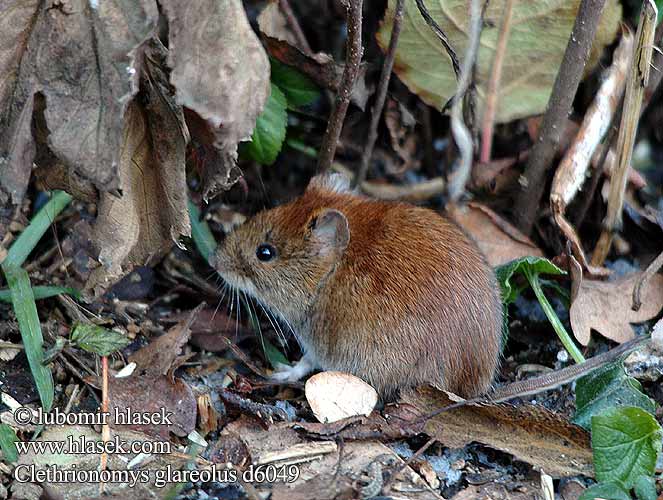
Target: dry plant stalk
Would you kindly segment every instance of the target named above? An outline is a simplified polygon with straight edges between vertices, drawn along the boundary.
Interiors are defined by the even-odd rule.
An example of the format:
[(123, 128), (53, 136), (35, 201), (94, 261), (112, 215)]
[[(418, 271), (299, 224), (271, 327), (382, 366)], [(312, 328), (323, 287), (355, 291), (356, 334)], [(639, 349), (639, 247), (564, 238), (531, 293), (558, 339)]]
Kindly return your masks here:
[(457, 91), (452, 100), (451, 115), (451, 129), (453, 137), (460, 154), (460, 165), (450, 178), (448, 189), (450, 201), (455, 202), (463, 193), (471, 171), (473, 155), (473, 148), (472, 135), (463, 120), (463, 102), (473, 76), (473, 69), (477, 57), (482, 27), (482, 13), (480, 0), (471, 0), (470, 5), (469, 38), (468, 45), (461, 69)]
[(363, 0), (346, 0), (347, 13), (348, 39), (346, 46), (346, 62), (341, 81), (320, 149), (317, 168), (318, 173), (324, 173), (329, 169), (332, 163), (352, 93), (353, 87), (357, 77), (363, 52), (362, 41), (362, 14)]
[(361, 162), (359, 171), (353, 182), (353, 187), (355, 187), (365, 179), (370, 161), (378, 134), (377, 130), (384, 106), (389, 83), (394, 63), (397, 44), (401, 29), (402, 20), (404, 11), (405, 0), (396, 0), (396, 4), (391, 35), (387, 53), (383, 65), (380, 76), (376, 100), (373, 108), (372, 113), (367, 142), (361, 158)]
[(636, 36), (636, 45), (627, 82), (624, 104), (617, 145), (618, 159), (617, 169), (611, 179), (607, 213), (606, 217), (603, 223), (604, 228), (592, 256), (592, 264), (596, 266), (602, 265), (609, 252), (615, 232), (621, 230), (622, 220), (622, 214), (628, 169), (630, 163), (636, 135), (644, 93), (648, 82), (652, 57), (657, 14), (657, 8), (652, 0), (646, 0), (643, 4)]
[(530, 234), (545, 187), (546, 174), (551, 166), (554, 157), (586, 63), (606, 0), (582, 0), (578, 12), (551, 94), (539, 131), (539, 136), (530, 154), (521, 182), (522, 190), (516, 202), (515, 215), (518, 227), (526, 234)]
[(480, 163), (486, 163), (490, 161), (492, 147), (493, 131), (495, 114), (497, 109), (499, 87), (501, 78), (503, 64), (511, 27), (512, 13), (514, 0), (506, 0), (503, 13), (500, 30), (489, 82), (487, 92), (482, 120), (482, 129)]
[(626, 76), (633, 48), (633, 36), (629, 31), (625, 31), (618, 47), (615, 51), (612, 64), (605, 76), (604, 80), (586, 114), (574, 141), (556, 170), (551, 189), (550, 200), (551, 210), (558, 226), (566, 238), (572, 242), (574, 255), (581, 263), (584, 269), (587, 269), (587, 261), (578, 236), (574, 228), (565, 218), (566, 208), (577, 194), (585, 180), (588, 168), (602, 139), (606, 135), (624, 91)]

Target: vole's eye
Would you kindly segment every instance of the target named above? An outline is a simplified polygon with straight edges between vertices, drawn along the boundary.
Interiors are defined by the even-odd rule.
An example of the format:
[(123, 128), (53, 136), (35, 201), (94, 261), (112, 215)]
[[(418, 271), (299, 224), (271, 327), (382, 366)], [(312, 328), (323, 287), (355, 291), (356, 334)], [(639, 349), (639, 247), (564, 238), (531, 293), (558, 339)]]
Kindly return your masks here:
[(276, 250), (273, 246), (269, 244), (263, 243), (258, 246), (256, 252), (256, 256), (260, 261), (265, 262), (269, 261), (275, 258), (277, 254)]

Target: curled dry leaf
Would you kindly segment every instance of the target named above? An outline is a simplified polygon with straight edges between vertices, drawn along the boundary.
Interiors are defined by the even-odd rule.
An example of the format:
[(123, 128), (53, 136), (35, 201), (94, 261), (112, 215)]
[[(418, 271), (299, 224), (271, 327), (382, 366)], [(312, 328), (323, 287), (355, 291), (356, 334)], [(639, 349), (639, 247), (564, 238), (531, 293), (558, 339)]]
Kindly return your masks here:
[(472, 236), (492, 266), (497, 266), (518, 258), (528, 256), (544, 257), (542, 251), (526, 236), (508, 222), (486, 206), (476, 203), (470, 203), (465, 207), (454, 205), (449, 207), (448, 214), (453, 220)]
[(92, 181), (101, 190), (108, 191), (119, 187), (118, 164), (123, 131), (122, 119), (127, 103), (137, 90), (138, 69), (135, 65), (140, 46), (152, 33), (156, 25), (158, 14), (154, 0), (89, 2), (85, 0), (58, 1), (2, 0), (0, 4), (0, 134), (0, 204), (6, 203), (10, 195), (14, 204), (20, 202), (26, 190), (36, 150), (35, 138), (31, 130), (36, 99), (45, 100), (43, 115), (49, 133), (47, 138), (48, 146), (53, 155), (69, 169)]
[(145, 65), (141, 78), (141, 85), (147, 95), (145, 108), (136, 101), (130, 104), (125, 115), (120, 160), (121, 197), (102, 192), (92, 240), (99, 252), (100, 267), (92, 271), (85, 288), (99, 294), (112, 282), (137, 266), (150, 265), (163, 256), (181, 236), (190, 234), (190, 225), (187, 207), (185, 164), (185, 154), (188, 132), (180, 107), (176, 105), (161, 64), (165, 56), (165, 50), (158, 41), (152, 40), (145, 53)]
[[(545, 110), (555, 79), (567, 45), (580, 0), (565, 1), (539, 0), (535, 2), (516, 2), (513, 8), (511, 28), (505, 56), (496, 119), (500, 123), (541, 113)], [(456, 91), (457, 81), (449, 56), (436, 36), (421, 16), (414, 0), (407, 0), (394, 69), (399, 78), (428, 104), (442, 109)], [(483, 14), (483, 25), (477, 59), (475, 80), (477, 91), (477, 117), (481, 116), (491, 69), (493, 63), (505, 0), (489, 2)], [(440, 0), (426, 3), (428, 10), (447, 36), (456, 54), (465, 54), (468, 42), (469, 9), (466, 0)], [(592, 61), (596, 62), (603, 47), (613, 41), (621, 16), (621, 8), (617, 0), (608, 0), (602, 14), (594, 45)], [(388, 8), (377, 38), (383, 50), (388, 46), (394, 13), (395, 0), (389, 0)]]
[(286, 42), (293, 46), (297, 46), (297, 40), (289, 26), (287, 20), (280, 7), (277, 1), (272, 1), (267, 4), (258, 16), (257, 19), (259, 30), (266, 35)]
[(369, 415), (376, 405), (378, 397), (375, 389), (359, 378), (350, 374), (342, 372), (329, 371), (317, 374), (309, 378), (305, 385), (305, 394), (311, 408), (317, 419), (321, 422), (335, 422), (342, 419), (358, 415)]
[[(471, 442), (475, 441), (510, 454), (553, 476), (593, 475), (592, 456), (589, 433), (582, 428), (565, 420), (560, 416), (542, 407), (531, 405), (486, 404), (479, 406), (465, 406), (439, 414), (426, 422), (425, 431), (446, 446), (455, 447), (462, 447)], [(453, 402), (445, 393), (431, 387), (422, 387), (404, 394), (402, 399), (417, 409), (422, 416), (430, 413)]]
[(207, 197), (231, 186), (237, 178), (235, 170), (238, 143), (251, 137), (256, 121), (268, 98), (270, 85), (269, 76), (269, 62), (266, 54), (250, 25), (241, 0), (183, 2), (176, 0), (163, 0), (161, 4), (169, 22), (169, 63), (172, 69), (170, 81), (176, 87), (177, 103), (194, 111), (204, 122), (214, 137), (213, 144), (220, 151), (216, 162), (207, 162), (205, 166), (203, 194)]
[(663, 274), (655, 274), (643, 288), (641, 292), (641, 299), (642, 305), (638, 311), (632, 311), (632, 295), (634, 286), (641, 274), (637, 273), (629, 275), (614, 281), (597, 281), (584, 279), (579, 283), (578, 273), (574, 273), (573, 289), (576, 290), (570, 310), (570, 322), (576, 339), (583, 345), (587, 345), (590, 339), (590, 333), (592, 329), (609, 339), (621, 343), (634, 338), (635, 334), (630, 324), (646, 321), (656, 316), (663, 307)]

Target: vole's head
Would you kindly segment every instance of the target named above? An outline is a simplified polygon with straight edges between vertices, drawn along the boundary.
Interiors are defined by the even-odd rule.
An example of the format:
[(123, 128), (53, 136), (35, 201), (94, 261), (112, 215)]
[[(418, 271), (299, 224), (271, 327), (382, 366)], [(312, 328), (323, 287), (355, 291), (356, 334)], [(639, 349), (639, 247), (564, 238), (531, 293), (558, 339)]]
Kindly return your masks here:
[(259, 213), (230, 233), (219, 247), (211, 262), (228, 284), (253, 296), (269, 309), (290, 321), (297, 321), (304, 314), (319, 292), (320, 287), (342, 257), (349, 242), (350, 232), (347, 219), (343, 212), (333, 207), (335, 199), (349, 187), (342, 177), (328, 176), (313, 178), (305, 194), (286, 205)]

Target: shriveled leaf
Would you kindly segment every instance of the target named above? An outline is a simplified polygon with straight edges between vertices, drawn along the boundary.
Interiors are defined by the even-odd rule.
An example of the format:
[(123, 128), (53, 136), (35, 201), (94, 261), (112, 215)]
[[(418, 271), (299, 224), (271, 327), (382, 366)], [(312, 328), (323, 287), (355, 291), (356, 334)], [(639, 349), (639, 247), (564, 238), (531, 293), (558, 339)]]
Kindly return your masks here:
[(573, 422), (589, 430), (592, 416), (597, 415), (609, 408), (630, 406), (641, 408), (648, 412), (655, 412), (655, 402), (643, 393), (639, 382), (626, 374), (622, 361), (619, 361), (598, 369), (586, 376), (579, 379), (576, 384), (576, 413)]
[(42, 403), (42, 408), (46, 411), (50, 411), (54, 397), (54, 387), (52, 375), (50, 369), (43, 364), (44, 356), (44, 345), (40, 322), (28, 274), (24, 269), (3, 264), (2, 268), (12, 293), (13, 308), (19, 325), (21, 336), (30, 368)]
[(594, 456), (594, 465), (597, 481), (618, 481), (623, 484), (626, 489), (631, 489), (640, 475), (653, 476), (658, 455), (661, 450), (661, 443), (662, 431), (660, 426), (651, 414), (639, 408), (627, 407), (611, 409), (600, 415), (592, 417), (592, 445)]
[(138, 350), (129, 357), (129, 361), (134, 362), (142, 369), (155, 375), (163, 375), (167, 374), (181, 353), (182, 347), (188, 342), (191, 332), (191, 326), (198, 313), (202, 307), (202, 305), (194, 309), (189, 314), (173, 327), (165, 334), (153, 340), (147, 345)]
[(320, 92), (318, 88), (308, 77), (291, 67), (281, 63), (274, 58), (270, 58), (271, 70), (271, 81), (276, 84), (286, 97), (289, 107), (295, 107), (304, 106), (310, 104), (319, 96)]
[[(592, 459), (589, 435), (583, 428), (570, 423), (560, 416), (540, 406), (528, 405), (513, 406), (506, 404), (491, 404), (478, 406), (468, 405), (442, 413), (428, 420), (425, 426), (425, 432), (439, 440), (443, 445), (451, 447), (462, 447), (471, 442), (475, 441), (510, 454), (517, 458), (545, 471), (552, 476), (592, 475)], [(422, 387), (403, 395), (403, 401), (415, 408), (417, 413), (422, 416), (454, 402), (444, 392), (428, 387)]]
[[(110, 377), (109, 382), (109, 410), (112, 416), (110, 420), (111, 427), (118, 429), (129, 429), (144, 433), (150, 436), (168, 439), (170, 431), (179, 436), (185, 436), (195, 429), (197, 410), (197, 403), (191, 387), (181, 379), (172, 380), (166, 376), (152, 373), (142, 374), (135, 372), (131, 376), (123, 378)], [(145, 412), (165, 415), (170, 423), (166, 421), (159, 425), (136, 423), (128, 425), (115, 421), (113, 417), (116, 408), (121, 413), (126, 413), (128, 407), (134, 412)]]
[[(499, 91), (496, 121), (500, 123), (541, 113), (545, 110), (553, 84), (565, 51), (580, 1), (539, 0), (535, 2), (516, 2), (513, 6), (512, 20)], [(395, 71), (399, 78), (428, 104), (441, 109), (456, 91), (457, 81), (449, 57), (439, 40), (423, 19), (414, 0), (407, 0), (402, 29), (396, 54)], [(490, 1), (484, 14), (476, 68), (477, 102), (477, 116), (481, 116), (491, 69), (494, 59), (505, 0)], [(425, 2), (427, 9), (443, 30), (460, 59), (466, 53), (468, 39), (469, 11), (466, 0), (439, 0)], [(616, 0), (607, 0), (595, 38), (590, 65), (597, 61), (603, 47), (613, 41), (621, 18), (621, 6)], [(389, 0), (388, 8), (377, 38), (383, 50), (388, 46), (396, 1)]]
[(358, 415), (369, 415), (376, 405), (378, 397), (375, 389), (364, 381), (357, 377), (347, 373), (341, 372), (328, 371), (317, 374), (309, 378), (305, 385), (305, 394), (311, 408), (318, 421), (325, 423), (335, 422), (342, 419)]
[(605, 482), (592, 486), (584, 491), (579, 497), (578, 500), (594, 500), (598, 499), (607, 500), (631, 500), (631, 496), (619, 482)]
[(19, 440), (18, 439), (15, 432), (8, 424), (0, 423), (0, 449), (6, 462), (13, 463), (18, 460), (18, 454), (14, 443)]
[(156, 63), (165, 57), (164, 48), (154, 40), (146, 50), (146, 69), (142, 76), (142, 84), (149, 96), (147, 107), (143, 108), (136, 102), (131, 103), (125, 115), (120, 162), (121, 198), (106, 193), (102, 194), (97, 218), (93, 230), (92, 240), (99, 252), (99, 262), (103, 265), (92, 271), (85, 288), (100, 293), (118, 278), (131, 271), (133, 267), (153, 264), (164, 255), (181, 236), (191, 234), (187, 206), (187, 188), (185, 174), (185, 151), (188, 135), (181, 109), (175, 103), (161, 65)]
[(471, 203), (466, 207), (452, 206), (448, 213), (451, 218), (467, 232), (471, 235), (492, 266), (498, 266), (519, 258), (529, 256), (543, 257), (542, 251), (524, 234), (486, 206), (476, 203)]
[(108, 356), (117, 351), (127, 346), (131, 342), (128, 338), (120, 333), (112, 330), (108, 330), (97, 325), (89, 324), (77, 324), (70, 339), (72, 344), (86, 351), (94, 353), (103, 356)]
[[(119, 187), (118, 165), (122, 131), (122, 118), (128, 99), (137, 92), (137, 70), (134, 66), (138, 48), (152, 33), (156, 26), (158, 15), (156, 3), (150, 0), (131, 1), (113, 0), (92, 3), (82, 0), (67, 2), (46, 2), (15, 0), (1, 0), (0, 5), (0, 136), (0, 203), (10, 195), (16, 204), (21, 200), (26, 189), (38, 144), (46, 148), (46, 140), (53, 155), (70, 169), (93, 181), (101, 191)], [(48, 137), (32, 137), (33, 110), (42, 108)]]
[(266, 103), (269, 93), (269, 64), (267, 56), (250, 25), (241, 0), (183, 2), (176, 0), (164, 0), (161, 4), (169, 22), (169, 63), (172, 68), (170, 81), (176, 88), (177, 102), (193, 111), (206, 122), (208, 128), (214, 135), (214, 146), (219, 149), (221, 162), (206, 168), (217, 168), (203, 177), (206, 184), (203, 188), (204, 196), (230, 186), (237, 179), (231, 174), (237, 158), (237, 147), (239, 142), (249, 139), (253, 131), (258, 117)]
[(294, 46), (297, 46), (297, 39), (288, 25), (288, 21), (280, 7), (278, 2), (268, 2), (258, 16), (257, 21), (259, 29), (264, 34), (277, 39), (285, 41)]
[(567, 273), (545, 258), (532, 256), (519, 258), (496, 268), (496, 272), (497, 278), (502, 290), (503, 302), (507, 305), (514, 301), (521, 290), (514, 287), (511, 280), (514, 275), (530, 273), (532, 275), (538, 275), (542, 274), (549, 275), (562, 275)]
[(275, 161), (281, 149), (285, 137), (287, 121), (287, 111), (286, 113), (287, 102), (283, 93), (276, 85), (271, 84), (271, 93), (263, 111), (257, 119), (256, 126), (251, 139), (246, 148), (247, 152), (253, 159), (259, 163), (269, 165)]
[(580, 284), (574, 283), (574, 287), (578, 290), (570, 309), (570, 321), (575, 338), (583, 345), (588, 345), (591, 330), (595, 330), (605, 337), (620, 343), (630, 340), (635, 334), (630, 324), (646, 321), (656, 316), (663, 307), (663, 274), (654, 274), (642, 290), (641, 299), (642, 305), (638, 311), (632, 311), (632, 295), (634, 286), (641, 274), (636, 273), (621, 278), (615, 281), (598, 281), (583, 279)]

